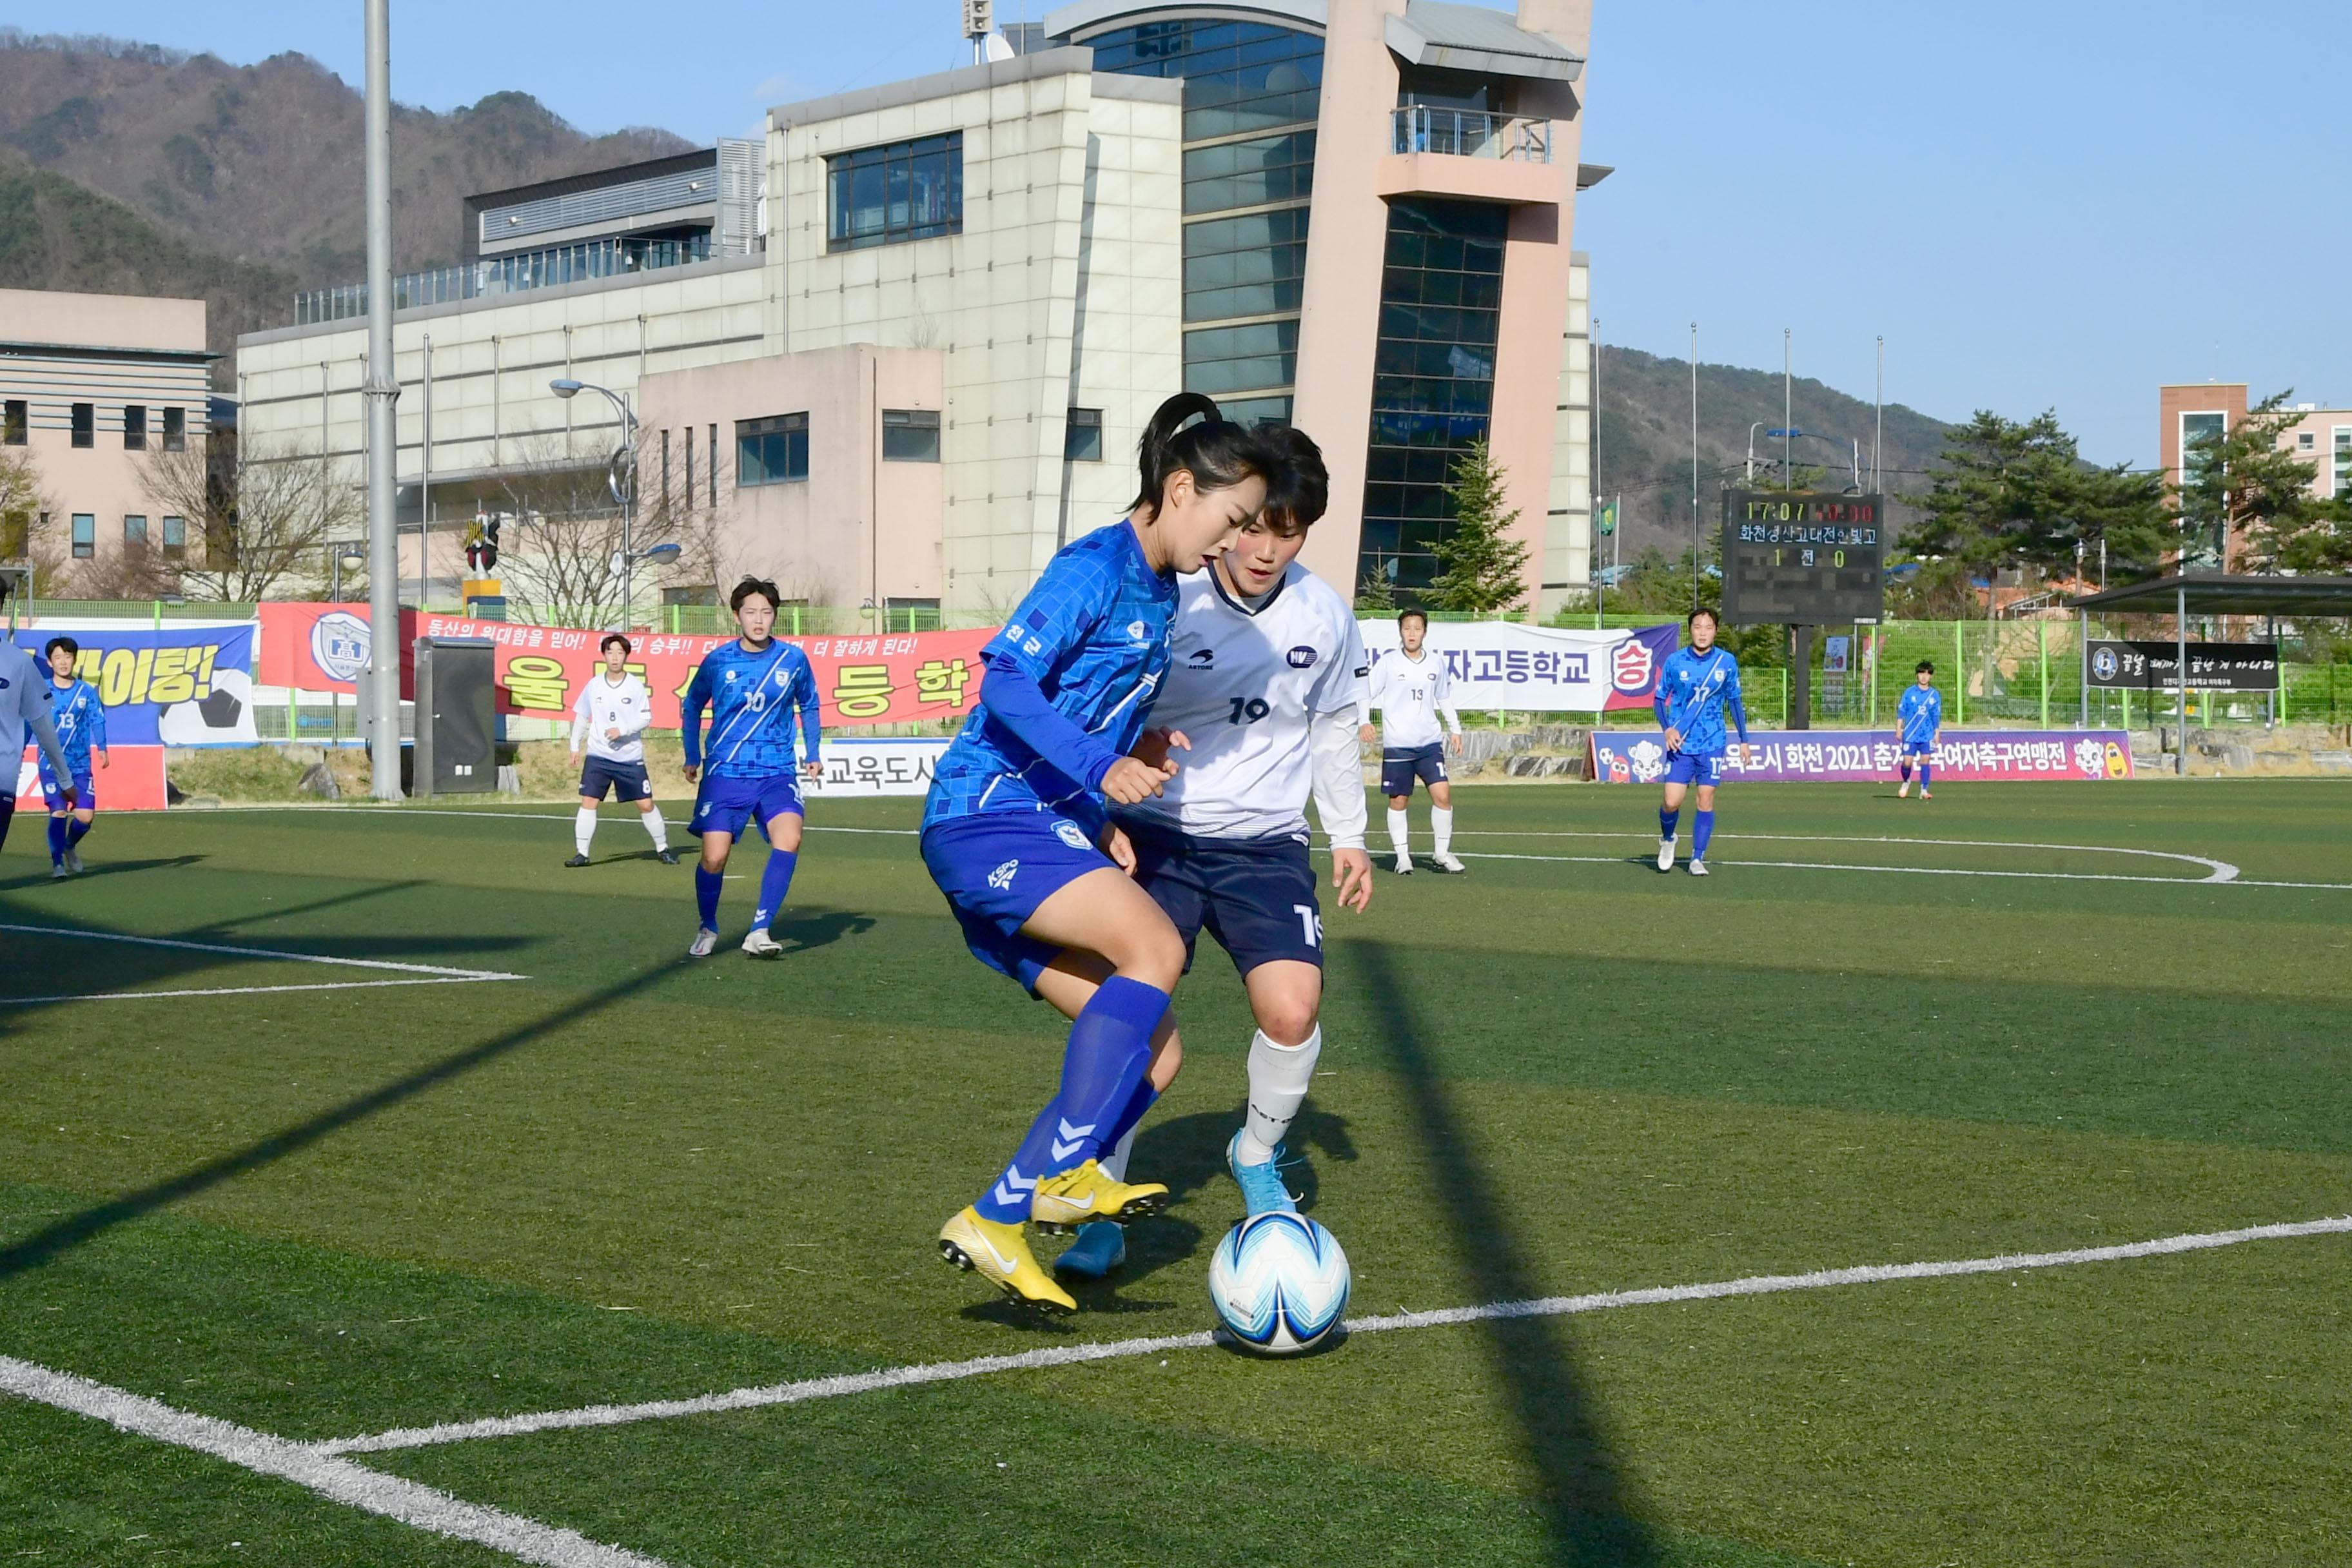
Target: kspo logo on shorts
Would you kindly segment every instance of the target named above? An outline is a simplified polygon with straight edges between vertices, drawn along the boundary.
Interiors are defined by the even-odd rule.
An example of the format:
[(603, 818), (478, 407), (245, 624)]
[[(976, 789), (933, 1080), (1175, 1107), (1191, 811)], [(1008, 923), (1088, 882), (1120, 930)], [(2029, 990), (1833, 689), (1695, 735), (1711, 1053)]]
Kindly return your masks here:
[(989, 885), (999, 890), (1005, 890), (1009, 888), (1018, 869), (1018, 858), (1003, 863), (992, 872), (988, 879)]

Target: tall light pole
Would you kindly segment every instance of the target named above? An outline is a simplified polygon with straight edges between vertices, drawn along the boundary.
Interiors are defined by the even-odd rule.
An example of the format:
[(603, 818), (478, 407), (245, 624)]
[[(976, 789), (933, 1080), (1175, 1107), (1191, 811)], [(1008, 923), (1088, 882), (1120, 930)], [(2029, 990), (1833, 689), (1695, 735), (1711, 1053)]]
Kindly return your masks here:
[(608, 388), (570, 378), (560, 378), (550, 382), (550, 389), (560, 398), (568, 401), (583, 390), (597, 392), (613, 404), (621, 420), (621, 439), (608, 465), (608, 487), (622, 513), (622, 536), (619, 555), (624, 586), (620, 629), (625, 630), (631, 623), (634, 602), (634, 566), (641, 557), (633, 548), (634, 501), (636, 488), (635, 443), (636, 422), (627, 397)]
[(1691, 500), (1693, 510), (1693, 610), (1699, 605), (1700, 550), (1700, 524), (1699, 520), (1700, 478), (1697, 360), (1697, 327), (1694, 321), (1690, 325), (1690, 373), (1692, 459), (1691, 479)]
[(1873, 492), (1883, 495), (1884, 382), (1884, 337), (1882, 333), (1876, 340), (1876, 364), (1874, 403), (1875, 428), (1874, 444)]
[(1792, 489), (1794, 478), (1793, 458), (1793, 431), (1790, 330), (1784, 327), (1784, 418), (1782, 431), (1784, 441), (1784, 480)]
[(393, 349), (389, 52), (389, 0), (365, 0), (364, 190), (368, 276), (368, 367), (364, 388), (367, 502), (371, 626), (368, 684), (371, 721), (371, 792), (377, 800), (401, 799), (398, 574), (394, 491), (396, 384)]

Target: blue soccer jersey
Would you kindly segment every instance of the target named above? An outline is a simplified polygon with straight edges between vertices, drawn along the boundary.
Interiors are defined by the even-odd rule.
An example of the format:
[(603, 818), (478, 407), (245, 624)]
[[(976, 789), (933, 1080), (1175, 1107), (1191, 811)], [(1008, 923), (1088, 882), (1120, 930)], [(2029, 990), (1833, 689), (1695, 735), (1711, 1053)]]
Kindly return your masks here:
[(1719, 646), (1703, 653), (1687, 646), (1672, 654), (1663, 664), (1655, 691), (1654, 710), (1662, 727), (1681, 731), (1680, 751), (1696, 754), (1721, 753), (1727, 746), (1723, 710), (1728, 703), (1742, 742), (1748, 736), (1737, 660)]
[[(758, 778), (791, 773), (797, 763), (792, 719), (797, 710), (806, 760), (817, 760), (820, 742), (820, 705), (813, 668), (799, 648), (777, 640), (754, 652), (736, 639), (711, 650), (696, 670), (681, 700), (684, 759), (688, 766), (702, 765), (707, 752), (709, 774), (720, 778)], [(705, 709), (711, 712), (708, 742), (702, 732)]]
[(1932, 686), (1923, 687), (1915, 685), (1905, 691), (1898, 704), (1898, 721), (1903, 742), (1906, 743), (1932, 743), (1941, 725), (1942, 698), (1940, 691)]
[[(1057, 552), (1006, 625), (983, 649), (984, 658), (1013, 660), (1029, 675), (1050, 707), (1117, 755), (1134, 746), (1167, 668), (1170, 629), (1178, 603), (1177, 583), (1150, 567), (1131, 525), (1123, 521), (1088, 534)], [(985, 813), (1063, 811), (1097, 828), (1106, 817), (1101, 799), (1077, 774), (1086, 771), (1077, 758), (1040, 756), (992, 713), (984, 683), (978, 702), (938, 766), (926, 806), (924, 825)]]
[[(92, 749), (107, 750), (105, 710), (96, 689), (86, 681), (76, 680), (63, 686), (52, 685), (52, 719), (68, 766), (76, 779), (90, 774)], [(53, 766), (45, 749), (38, 758), (39, 777), (46, 785), (57, 784)]]

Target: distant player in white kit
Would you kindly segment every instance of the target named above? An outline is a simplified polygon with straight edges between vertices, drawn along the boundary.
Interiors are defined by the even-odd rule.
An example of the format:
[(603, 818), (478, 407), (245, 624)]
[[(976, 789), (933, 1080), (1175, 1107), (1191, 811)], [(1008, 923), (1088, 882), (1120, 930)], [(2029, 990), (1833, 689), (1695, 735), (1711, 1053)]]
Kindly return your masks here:
[(584, 742), (588, 759), (582, 773), (575, 828), (575, 855), (564, 863), (570, 868), (587, 867), (599, 807), (609, 793), (624, 803), (635, 803), (662, 864), (677, 865), (677, 857), (667, 847), (666, 825), (655, 803), (644, 759), (643, 735), (651, 723), (651, 699), (644, 681), (625, 667), (633, 647), (625, 636), (613, 632), (599, 644), (605, 668), (587, 681), (576, 701), (570, 749), (572, 761), (579, 762)]
[[(59, 797), (69, 810), (77, 800), (70, 763), (52, 720), (53, 681), (37, 669), (31, 654), (13, 641), (0, 637), (0, 846), (4, 846), (16, 807), (23, 754), (28, 733), (38, 744), (56, 777), (64, 784)], [(0, 604), (9, 592), (9, 578), (0, 574)]]
[[(1264, 509), (1211, 569), (1180, 577), (1169, 667), (1139, 756), (1166, 758), (1173, 735), (1188, 742), (1162, 794), (1113, 814), (1133, 849), (1135, 876), (1192, 946), (1203, 928), (1224, 947), (1240, 973), (1257, 1026), (1249, 1052), (1247, 1116), (1228, 1144), (1228, 1165), (1252, 1214), (1296, 1207), (1277, 1172), (1283, 1140), (1309, 1088), (1321, 1047), (1322, 927), (1305, 810), (1310, 793), (1331, 846), (1338, 902), (1361, 911), (1371, 897), (1370, 865), (1362, 845), (1367, 816), (1356, 734), (1368, 664), (1351, 608), (1329, 585), (1295, 563), (1308, 528), (1326, 510), (1328, 478), (1315, 443), (1295, 428), (1259, 429), (1278, 461)], [(1181, 1040), (1165, 1025), (1149, 1074), (1108, 1142), (1103, 1172), (1121, 1181), (1137, 1122), (1181, 1068)], [(1097, 1279), (1124, 1260), (1124, 1230), (1117, 1223), (1082, 1226), (1077, 1241), (1055, 1262), (1056, 1273)]]
[(1398, 874), (1411, 874), (1408, 807), (1416, 780), (1427, 784), (1433, 804), (1433, 869), (1453, 875), (1467, 869), (1449, 850), (1454, 819), (1443, 742), (1448, 741), (1455, 756), (1463, 752), (1462, 727), (1450, 696), (1450, 678), (1443, 658), (1424, 649), (1428, 621), (1422, 610), (1407, 609), (1399, 616), (1401, 652), (1381, 658), (1370, 673), (1370, 694), (1360, 733), (1365, 742), (1375, 738), (1369, 710), (1378, 709), (1381, 716), (1380, 736), (1382, 745), (1381, 789), (1388, 799), (1387, 821)]

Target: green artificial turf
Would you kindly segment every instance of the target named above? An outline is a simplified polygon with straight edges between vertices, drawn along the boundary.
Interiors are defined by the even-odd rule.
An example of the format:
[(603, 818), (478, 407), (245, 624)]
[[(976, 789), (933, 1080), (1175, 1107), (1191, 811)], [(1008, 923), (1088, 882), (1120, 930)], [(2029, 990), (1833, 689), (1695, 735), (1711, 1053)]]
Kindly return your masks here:
[[(1239, 1208), (1222, 1165), (1251, 1026), (1229, 963), (1210, 946), (1177, 1002), (1191, 1065), (1142, 1131), (1136, 1167), (1175, 1193), (1071, 1322), (1029, 1323), (935, 1260), (931, 1233), (989, 1177), (1053, 1083), (1061, 1026), (969, 956), (913, 851), (914, 802), (818, 805), (808, 841), (775, 963), (688, 959), (690, 874), (653, 862), (634, 823), (610, 813), (594, 868), (567, 871), (569, 811), (355, 807), (102, 817), (84, 879), (53, 885), (25, 824), (0, 864), (0, 924), (2, 999), (111, 996), (0, 1008), (0, 1352), (299, 1440), (1205, 1327), (1207, 1252)], [(1368, 915), (1330, 910), (1327, 1053), (1293, 1141), (1308, 1205), (1349, 1248), (1359, 1315), (1811, 1269), (2098, 1245), (2352, 1211), (2352, 845), (2340, 784), (1949, 786), (1924, 805), (1871, 785), (1727, 789), (1708, 880), (1657, 875), (1648, 790), (1465, 787), (1457, 814), (1468, 878), (1381, 876)], [(364, 1463), (684, 1564), (836, 1563), (2316, 1563), (2352, 1559), (2352, 1238), (2328, 1236), (2161, 1258), (1368, 1335), (1290, 1364), (1197, 1350), (786, 1406), (375, 1454)], [(479, 1563), (499, 1559), (63, 1413), (0, 1399), (0, 1555), (72, 1563)], [(407, 975), (60, 934), (68, 931), (513, 974), (494, 983), (123, 997)], [(730, 882), (721, 922), (740, 934), (747, 880)]]

